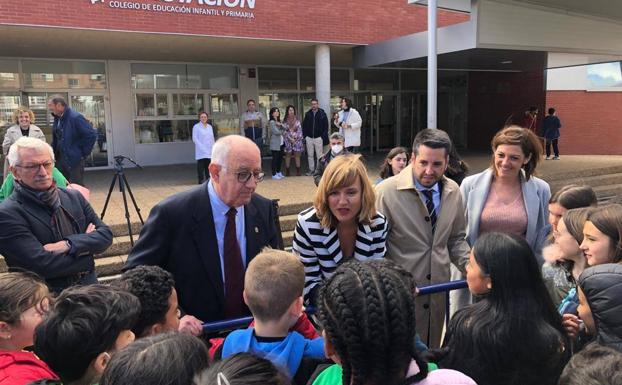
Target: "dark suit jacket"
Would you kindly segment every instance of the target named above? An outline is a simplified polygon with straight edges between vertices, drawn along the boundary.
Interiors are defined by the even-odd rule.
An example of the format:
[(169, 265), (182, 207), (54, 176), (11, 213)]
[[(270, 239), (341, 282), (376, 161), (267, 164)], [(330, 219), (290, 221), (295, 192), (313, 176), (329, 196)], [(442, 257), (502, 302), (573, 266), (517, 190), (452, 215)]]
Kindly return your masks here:
[[(172, 196), (161, 202), (152, 209), (148, 219), (141, 231), (139, 239), (131, 251), (124, 269), (129, 269), (139, 265), (157, 265), (172, 273), (174, 277), (180, 305), (183, 311), (204, 321), (223, 320), (225, 299), (220, 260), (207, 182), (192, 189)], [(273, 210), (271, 201), (255, 193), (244, 209), (245, 217), (246, 251), (247, 264), (265, 246), (277, 247), (277, 236)]]
[[(11, 269), (15, 267), (32, 271), (47, 279), (66, 277), (81, 272), (92, 270), (94, 266), (93, 254), (100, 253), (106, 250), (112, 242), (112, 232), (95, 213), (90, 205), (78, 191), (58, 188), (62, 206), (72, 218), (73, 225), (81, 233), (67, 236), (72, 246), (69, 254), (55, 254), (44, 250), (42, 245), (62, 240), (54, 236), (51, 226), (51, 211), (25, 194), (21, 194), (16, 189), (0, 206), (0, 253), (5, 257), (7, 264)], [(90, 233), (84, 233), (91, 222), (96, 226), (96, 230)]]

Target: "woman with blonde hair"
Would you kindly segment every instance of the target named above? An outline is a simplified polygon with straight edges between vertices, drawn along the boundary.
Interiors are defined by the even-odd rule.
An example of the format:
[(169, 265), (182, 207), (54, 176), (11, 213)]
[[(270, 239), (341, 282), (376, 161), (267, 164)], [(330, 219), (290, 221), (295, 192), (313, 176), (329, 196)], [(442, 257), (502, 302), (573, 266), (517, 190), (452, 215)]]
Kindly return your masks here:
[(386, 218), (376, 210), (374, 190), (368, 177), (366, 168), (359, 155), (343, 155), (333, 159), (326, 168), (317, 190), (313, 207), (306, 209), (299, 214), (293, 241), (293, 252), (298, 255), (305, 268), (305, 286), (304, 291), (305, 301), (314, 305), (320, 281), (330, 277), (338, 266), (349, 260), (363, 261), (383, 258), (386, 250), (385, 243), (388, 228)]
[(34, 125), (35, 119), (34, 113), (26, 107), (20, 106), (12, 113), (12, 120), (14, 125), (8, 128), (5, 134), (2, 146), (5, 159), (4, 166), (3, 177), (6, 178), (9, 170), (9, 166), (7, 156), (11, 145), (21, 137), (34, 137), (46, 141), (45, 135), (40, 128)]

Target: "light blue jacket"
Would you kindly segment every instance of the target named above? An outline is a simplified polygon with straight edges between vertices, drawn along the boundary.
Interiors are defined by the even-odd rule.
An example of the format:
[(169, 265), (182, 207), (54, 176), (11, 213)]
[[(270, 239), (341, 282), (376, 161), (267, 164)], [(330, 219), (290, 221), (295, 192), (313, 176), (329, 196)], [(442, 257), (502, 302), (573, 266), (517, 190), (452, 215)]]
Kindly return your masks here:
[(236, 353), (243, 352), (248, 352), (271, 361), (274, 365), (288, 373), (291, 379), (294, 377), (304, 357), (319, 359), (324, 359), (324, 339), (321, 337), (311, 340), (305, 338), (297, 332), (290, 332), (282, 341), (268, 342), (259, 342), (255, 336), (253, 328), (234, 331), (227, 336), (223, 344), (222, 355), (223, 359)]
[[(525, 173), (521, 169), (521, 180), (523, 197), (528, 219), (526, 234), (526, 240), (532, 248), (540, 264), (543, 265), (542, 250), (550, 231), (548, 204), (551, 195), (549, 185), (543, 180), (533, 176), (526, 182)], [(488, 169), (480, 173), (465, 178), (460, 187), (463, 201), (466, 208), (467, 234), (467, 241), (472, 247), (479, 234), (479, 227), (481, 215), (489, 192), (493, 176), (493, 169)]]

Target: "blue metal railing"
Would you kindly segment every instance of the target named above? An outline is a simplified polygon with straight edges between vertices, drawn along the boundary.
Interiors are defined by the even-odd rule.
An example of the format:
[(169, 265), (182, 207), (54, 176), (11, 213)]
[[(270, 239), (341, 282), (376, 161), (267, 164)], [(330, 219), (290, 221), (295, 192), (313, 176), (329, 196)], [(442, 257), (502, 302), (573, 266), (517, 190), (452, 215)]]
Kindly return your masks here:
[[(418, 288), (418, 296), (422, 296), (446, 292), (446, 323), (449, 319), (449, 295), (450, 291), (467, 288), (467, 284), (465, 280), (457, 280), (444, 283), (431, 285)], [(251, 323), (254, 317), (244, 317), (205, 323), (203, 323), (203, 333), (214, 333), (219, 331), (228, 330), (245, 327)], [(315, 308), (309, 307), (305, 309), (308, 315), (315, 313)]]

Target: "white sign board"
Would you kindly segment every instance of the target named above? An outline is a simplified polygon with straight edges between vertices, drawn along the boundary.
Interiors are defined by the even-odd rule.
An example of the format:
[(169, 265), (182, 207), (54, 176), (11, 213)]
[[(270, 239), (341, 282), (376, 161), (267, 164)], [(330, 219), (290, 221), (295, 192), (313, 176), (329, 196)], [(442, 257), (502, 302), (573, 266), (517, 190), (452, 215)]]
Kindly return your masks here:
[(256, 0), (150, 0), (147, 2), (120, 0), (89, 0), (92, 5), (103, 5), (109, 8), (162, 13), (191, 14), (221, 17), (233, 17), (251, 19), (255, 18), (254, 12)]

